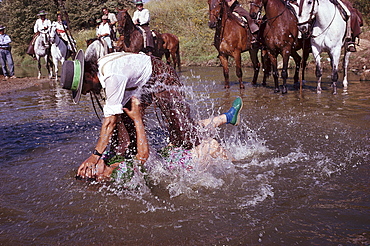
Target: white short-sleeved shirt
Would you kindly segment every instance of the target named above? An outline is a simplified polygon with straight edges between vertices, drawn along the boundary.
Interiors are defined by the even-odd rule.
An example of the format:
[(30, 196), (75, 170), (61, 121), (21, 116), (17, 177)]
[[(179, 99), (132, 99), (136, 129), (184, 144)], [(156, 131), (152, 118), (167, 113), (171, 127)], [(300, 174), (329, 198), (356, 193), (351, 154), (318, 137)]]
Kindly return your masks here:
[(137, 96), (141, 88), (149, 79), (152, 73), (152, 65), (150, 56), (143, 54), (137, 54), (121, 52), (115, 52), (107, 55), (98, 60), (98, 64), (99, 68), (98, 77), (102, 86), (106, 91), (106, 103), (103, 109), (105, 118), (106, 117), (123, 113), (123, 107), (129, 100), (133, 96)]
[(110, 28), (108, 23), (105, 24), (101, 23), (98, 28), (96, 35), (97, 33), (97, 35), (110, 34)]
[(134, 21), (139, 20), (139, 23), (140, 25), (149, 24), (150, 18), (150, 13), (148, 9), (142, 9), (141, 11), (137, 10), (134, 13), (132, 20)]
[[(40, 32), (42, 33), (46, 33), (48, 32), (50, 27), (51, 27), (51, 21), (47, 19), (46, 18), (43, 22), (41, 19), (37, 19), (35, 24), (34, 27), (34, 33)], [(47, 28), (45, 31), (44, 28), (47, 27)]]

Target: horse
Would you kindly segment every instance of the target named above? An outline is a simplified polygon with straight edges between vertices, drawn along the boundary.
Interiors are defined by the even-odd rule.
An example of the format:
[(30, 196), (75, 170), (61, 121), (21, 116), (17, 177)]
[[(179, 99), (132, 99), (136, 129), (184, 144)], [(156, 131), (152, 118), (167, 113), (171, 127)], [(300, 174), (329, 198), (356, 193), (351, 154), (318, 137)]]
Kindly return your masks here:
[(49, 31), (49, 38), (51, 46), (51, 54), (54, 66), (55, 78), (56, 81), (58, 78), (58, 60), (62, 64), (62, 66), (67, 57), (67, 50), (68, 50), (67, 46), (57, 33), (55, 25), (52, 25)]
[(225, 0), (208, 0), (209, 10), (209, 22), (208, 24), (210, 28), (215, 28), (214, 45), (218, 51), (218, 56), (223, 67), (224, 81), (224, 88), (230, 88), (229, 81), (229, 74), (228, 59), (230, 56), (234, 58), (236, 66), (236, 74), (238, 78), (240, 89), (244, 89), (245, 87), (242, 80), (241, 57), (241, 52), (249, 51), (252, 61), (254, 69), (254, 74), (252, 84), (255, 86), (260, 68), (260, 64), (257, 57), (258, 49), (252, 47), (252, 35), (248, 27), (248, 30), (240, 24), (236, 17), (231, 13), (230, 9)]
[(100, 58), (108, 54), (109, 52), (109, 50), (108, 45), (104, 39), (94, 38), (92, 39), (86, 40), (87, 48), (85, 52), (85, 61), (88, 61), (93, 63), (97, 63)]
[(172, 34), (168, 33), (163, 33), (161, 34), (163, 41), (163, 48), (167, 63), (171, 65), (171, 61), (170, 58), (172, 58), (173, 65), (176, 70), (176, 65), (181, 72), (181, 68), (180, 53), (179, 41), (178, 37)]
[[(123, 10), (118, 10), (117, 16), (118, 24), (117, 29), (120, 35), (120, 36), (117, 42), (117, 48), (116, 46), (117, 51), (122, 51), (136, 53), (141, 52), (139, 51), (145, 52), (144, 39), (142, 32), (133, 22), (131, 17), (126, 9), (121, 9)], [(154, 46), (153, 55), (160, 58), (163, 56), (163, 41), (160, 33), (155, 31), (151, 31), (154, 33)]]
[[(268, 58), (271, 62), (273, 75), (275, 86), (274, 92), (280, 92), (279, 83), (279, 76), (277, 66), (277, 58), (279, 54), (282, 56), (283, 62), (283, 66), (281, 76), (283, 80), (282, 91), (283, 94), (287, 93), (286, 81), (288, 76), (288, 69), (289, 57), (292, 56), (296, 65), (294, 80), (296, 85), (298, 83), (301, 58), (297, 51), (300, 48), (298, 44), (298, 22), (295, 15), (282, 0), (254, 0), (251, 4), (250, 13), (253, 17), (257, 16), (261, 11), (263, 6), (265, 10), (265, 18), (263, 21), (264, 26), (260, 30), (260, 38), (267, 51)], [(308, 57), (308, 53), (304, 55)], [(303, 60), (306, 61), (307, 57)]]
[[(295, 7), (298, 13), (299, 29), (303, 33), (308, 37), (310, 37), (313, 55), (316, 62), (317, 92), (319, 95), (322, 90), (321, 86), (322, 74), (322, 70), (320, 60), (321, 59), (320, 55), (324, 50), (329, 54), (332, 68), (331, 81), (332, 79), (333, 94), (337, 94), (338, 66), (341, 54), (341, 50), (345, 43), (344, 40), (346, 32), (346, 23), (339, 12), (339, 9), (331, 1), (325, 0), (313, 0), (307, 1), (301, 0), (297, 0), (297, 4)], [(346, 91), (348, 85), (347, 74), (348, 76), (347, 69), (349, 61), (350, 52), (344, 49), (343, 68), (344, 71), (343, 86)]]
[(34, 45), (34, 50), (38, 65), (38, 79), (42, 78), (41, 77), (41, 57), (44, 57), (46, 65), (46, 69), (47, 69), (49, 75), (49, 79), (53, 78), (52, 77), (52, 62), (50, 58), (50, 45), (49, 40), (48, 33), (40, 33), (38, 37), (36, 39)]

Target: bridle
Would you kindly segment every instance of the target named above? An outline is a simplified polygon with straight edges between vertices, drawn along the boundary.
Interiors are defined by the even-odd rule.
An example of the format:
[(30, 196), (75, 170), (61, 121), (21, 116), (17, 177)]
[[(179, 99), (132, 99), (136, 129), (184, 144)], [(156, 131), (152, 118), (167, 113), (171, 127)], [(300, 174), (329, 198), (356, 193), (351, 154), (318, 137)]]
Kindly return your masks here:
[[(299, 26), (307, 24), (312, 24), (314, 21), (315, 17), (314, 12), (315, 4), (317, 0), (310, 0), (308, 1), (313, 1), (312, 7), (310, 11), (310, 16), (308, 20), (304, 22), (300, 23), (298, 23), (298, 27)], [(303, 8), (303, 4), (305, 1), (306, 0), (302, 0), (299, 5), (299, 9), (298, 16), (301, 16), (302, 14)]]

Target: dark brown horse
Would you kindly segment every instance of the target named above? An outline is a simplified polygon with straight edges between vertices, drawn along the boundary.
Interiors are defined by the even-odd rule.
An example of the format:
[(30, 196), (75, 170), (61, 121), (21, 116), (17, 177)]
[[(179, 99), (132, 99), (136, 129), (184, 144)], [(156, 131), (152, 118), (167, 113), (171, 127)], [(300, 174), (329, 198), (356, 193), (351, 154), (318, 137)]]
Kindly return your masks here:
[[(297, 18), (283, 0), (254, 0), (251, 4), (250, 13), (252, 17), (254, 17), (261, 12), (262, 7), (264, 7), (266, 15), (260, 30), (260, 37), (262, 44), (267, 49), (268, 60), (270, 58), (275, 85), (275, 93), (280, 91), (278, 79), (277, 58), (280, 53), (283, 59), (283, 66), (281, 74), (283, 81), (283, 85), (282, 94), (287, 93), (286, 81), (288, 76), (287, 70), (288, 68), (289, 57), (292, 56), (296, 64), (296, 68), (294, 78), (295, 84), (298, 84), (300, 64), (302, 59), (296, 51), (301, 48), (303, 43), (298, 43), (298, 33)], [(304, 59), (303, 67), (305, 68), (307, 59), (309, 52), (307, 52), (310, 46), (309, 43), (304, 50)]]
[[(116, 51), (124, 51), (128, 52), (137, 53), (141, 51), (144, 52), (146, 51), (144, 45), (144, 40), (142, 31), (133, 23), (132, 19), (126, 8), (122, 10), (118, 10), (117, 17), (118, 22), (118, 27), (117, 29), (120, 35), (117, 44)], [(155, 33), (154, 38), (154, 46), (153, 55), (160, 58), (163, 56), (163, 41), (160, 33), (153, 31)]]
[(169, 58), (172, 58), (173, 67), (176, 69), (176, 65), (181, 72), (181, 68), (180, 53), (179, 41), (178, 37), (172, 34), (168, 33), (163, 33), (161, 34), (163, 41), (163, 48), (167, 63), (167, 64), (171, 64), (171, 59)]
[(218, 56), (222, 64), (225, 81), (225, 88), (229, 88), (229, 74), (228, 59), (230, 56), (234, 58), (236, 66), (236, 73), (239, 80), (240, 88), (244, 90), (244, 85), (242, 80), (241, 57), (241, 52), (249, 51), (252, 61), (254, 69), (254, 75), (252, 84), (256, 84), (260, 66), (257, 56), (258, 49), (253, 49), (251, 43), (252, 35), (248, 28), (243, 27), (237, 19), (231, 12), (230, 9), (225, 0), (208, 0), (209, 10), (209, 28), (216, 28), (214, 39), (214, 45), (219, 52)]

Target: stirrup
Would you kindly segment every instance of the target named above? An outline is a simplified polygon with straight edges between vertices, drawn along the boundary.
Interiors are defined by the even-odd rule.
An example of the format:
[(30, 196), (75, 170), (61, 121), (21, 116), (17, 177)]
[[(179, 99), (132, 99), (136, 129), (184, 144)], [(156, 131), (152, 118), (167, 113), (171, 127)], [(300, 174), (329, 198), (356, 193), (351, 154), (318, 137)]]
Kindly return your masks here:
[(349, 42), (347, 45), (347, 51), (350, 52), (356, 52), (356, 50), (355, 43), (353, 42)]

